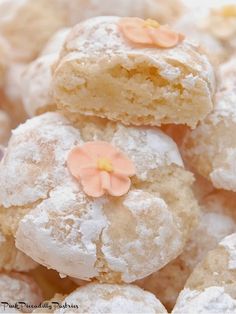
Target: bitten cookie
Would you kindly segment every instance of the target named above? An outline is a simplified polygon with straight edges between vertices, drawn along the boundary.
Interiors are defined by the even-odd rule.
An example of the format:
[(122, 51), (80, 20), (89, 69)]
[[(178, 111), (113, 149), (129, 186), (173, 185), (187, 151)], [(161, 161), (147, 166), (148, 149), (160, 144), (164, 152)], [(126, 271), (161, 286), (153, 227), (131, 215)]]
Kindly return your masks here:
[[(42, 295), (40, 289), (31, 277), (17, 273), (12, 272), (7, 274), (3, 273), (0, 274), (0, 297), (1, 303), (0, 307), (1, 313), (23, 313), (32, 312), (33, 307), (27, 307), (27, 305), (35, 306), (39, 305), (42, 300)], [(26, 305), (22, 304), (23, 301)]]
[(172, 313), (202, 313), (206, 314), (211, 313), (236, 313), (236, 265), (235, 255), (236, 241), (236, 234), (234, 233), (221, 241), (217, 248), (209, 252), (204, 261), (197, 266), (189, 278), (184, 289), (179, 296), (175, 307)]
[(61, 52), (60, 58), (53, 74), (53, 88), (54, 98), (60, 109), (70, 112), (74, 117), (79, 114), (92, 115), (120, 121), (125, 124), (146, 125), (157, 125), (169, 123), (185, 123), (194, 128), (198, 121), (203, 119), (213, 108), (212, 98), (214, 93), (214, 77), (213, 70), (206, 57), (199, 51), (197, 46), (193, 46), (180, 34), (152, 20), (145, 21), (138, 18), (97, 17), (79, 24), (72, 29)]
[(20, 90), (23, 104), (26, 111), (29, 116), (33, 116), (47, 111), (51, 111), (56, 108), (56, 104), (55, 104), (51, 94), (52, 69), (51, 68), (58, 59), (60, 50), (62, 46), (69, 31), (67, 28), (63, 28), (56, 33), (50, 40), (44, 48), (39, 57), (29, 64), (26, 68), (23, 74), (21, 79)]
[(100, 284), (90, 284), (76, 290), (66, 297), (61, 303), (62, 307), (65, 303), (74, 305), (73, 309), (67, 308), (62, 308), (55, 311), (54, 314), (65, 313), (82, 313), (130, 313), (157, 313), (155, 314), (163, 313), (167, 313), (166, 309), (156, 297), (150, 293), (145, 291), (138, 287), (133, 285), (122, 285)]
[(47, 41), (52, 35), (55, 32), (60, 28), (65, 26), (67, 22), (67, 14), (65, 9), (59, 0), (16, 0), (2, 0), (0, 6), (0, 34), (7, 39), (11, 47), (11, 55), (12, 59), (18, 62), (28, 62), (34, 59), (39, 53)]
[[(212, 113), (208, 115), (206, 119), (200, 123), (195, 130), (187, 132), (183, 142), (183, 147), (182, 152), (189, 165), (197, 172), (206, 178), (209, 179), (216, 188), (220, 188), (228, 190), (236, 191), (236, 172), (235, 167), (236, 145), (236, 139), (234, 135), (234, 131), (236, 128), (236, 109), (235, 105), (236, 101), (236, 89), (233, 83), (227, 83), (227, 86), (220, 87), (216, 95), (215, 107)], [(224, 84), (220, 82), (219, 85)]]
[(202, 210), (198, 227), (194, 230), (183, 251), (177, 258), (169, 263), (162, 269), (146, 278), (136, 282), (142, 288), (155, 294), (166, 307), (170, 313), (176, 302), (177, 297), (183, 288), (188, 278), (198, 263), (202, 261), (210, 250), (214, 249), (224, 237), (236, 231), (236, 216), (235, 212), (236, 206), (236, 195), (233, 193), (221, 191), (214, 191), (200, 201)]
[[(0, 222), (5, 234), (14, 234), (17, 247), (36, 261), (63, 274), (73, 277), (88, 280), (94, 278), (107, 282), (130, 282), (144, 277), (161, 268), (180, 253), (197, 221), (198, 207), (190, 188), (194, 177), (183, 168), (182, 161), (175, 143), (167, 136), (157, 129), (127, 127), (107, 121), (93, 118), (87, 119), (81, 118), (77, 126), (58, 113), (47, 113), (29, 120), (14, 131), (4, 158), (0, 166), (0, 205)], [(16, 177), (15, 173), (19, 166), (21, 170)]]

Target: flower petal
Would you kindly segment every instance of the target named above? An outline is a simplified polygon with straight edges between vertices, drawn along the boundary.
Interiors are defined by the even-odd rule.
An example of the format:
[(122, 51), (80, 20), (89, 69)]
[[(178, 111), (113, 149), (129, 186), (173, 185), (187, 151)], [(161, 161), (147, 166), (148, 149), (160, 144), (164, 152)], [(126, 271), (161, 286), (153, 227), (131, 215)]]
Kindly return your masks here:
[(110, 173), (110, 187), (108, 190), (109, 194), (113, 196), (121, 196), (127, 193), (128, 192), (131, 185), (131, 182), (129, 178), (125, 176), (112, 173), (111, 175)]
[(120, 20), (119, 26), (121, 31), (126, 38), (127, 39), (134, 43), (141, 44), (149, 44), (151, 43), (150, 38), (147, 33), (144, 27), (144, 20), (143, 20), (139, 18), (124, 18)]
[(113, 165), (114, 171), (117, 174), (129, 176), (131, 176), (135, 175), (136, 172), (135, 167), (133, 161), (126, 156), (126, 155), (121, 152), (117, 150), (117, 151), (112, 157), (111, 161)]
[(94, 197), (101, 197), (103, 194), (104, 196), (105, 191), (102, 187), (100, 173), (100, 171), (96, 169), (82, 169), (81, 174), (81, 182), (84, 192), (88, 195)]
[(80, 176), (81, 170), (83, 168), (91, 167), (95, 167), (95, 163), (93, 161), (91, 157), (86, 151), (83, 147), (75, 147), (75, 148), (71, 150), (68, 156), (67, 160), (67, 164), (69, 171), (70, 169), (71, 174), (77, 178), (81, 177)]
[(100, 173), (100, 177), (101, 185), (102, 189), (106, 191), (109, 191), (111, 187), (111, 181), (110, 174), (105, 171), (101, 171)]
[(152, 39), (153, 43), (159, 47), (164, 48), (171, 48), (175, 46), (179, 43), (180, 39), (180, 38), (179, 34), (173, 31), (166, 26), (161, 26), (158, 28), (148, 28), (147, 30), (151, 39)]
[(98, 159), (101, 158), (108, 158), (108, 159), (116, 152), (116, 148), (111, 145), (110, 143), (103, 141), (96, 141), (92, 142), (88, 142), (83, 145), (83, 149), (87, 152), (90, 157), (97, 162)]

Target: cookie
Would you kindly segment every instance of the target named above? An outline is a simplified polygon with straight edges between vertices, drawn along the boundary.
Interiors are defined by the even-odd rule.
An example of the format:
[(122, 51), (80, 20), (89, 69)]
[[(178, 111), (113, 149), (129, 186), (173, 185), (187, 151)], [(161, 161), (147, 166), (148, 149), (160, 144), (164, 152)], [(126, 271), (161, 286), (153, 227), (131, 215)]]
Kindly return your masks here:
[[(175, 143), (158, 129), (128, 127), (100, 119), (82, 117), (77, 126), (58, 113), (47, 113), (29, 120), (14, 131), (4, 158), (0, 166), (0, 183), (2, 187), (0, 191), (0, 222), (5, 234), (15, 235), (17, 247), (36, 261), (65, 275), (86, 280), (96, 278), (102, 282), (130, 282), (144, 277), (159, 269), (180, 253), (198, 218), (198, 206), (191, 190), (193, 176), (183, 168), (182, 161)], [(93, 159), (90, 164), (80, 154), (81, 149), (86, 151), (86, 156)], [(15, 174), (20, 166), (21, 170), (17, 178)], [(77, 169), (82, 171), (79, 175)]]
[(202, 210), (198, 227), (194, 230), (183, 251), (177, 258), (169, 263), (163, 268), (157, 272), (135, 283), (144, 289), (151, 292), (157, 296), (165, 306), (169, 312), (171, 312), (176, 302), (177, 297), (183, 288), (188, 278), (198, 263), (202, 261), (210, 250), (214, 249), (224, 237), (236, 231), (236, 218), (235, 211), (236, 197), (233, 192), (230, 196), (224, 194), (224, 191), (215, 191), (204, 197), (200, 202)]
[[(234, 163), (236, 151), (236, 141), (234, 135), (234, 129), (236, 126), (236, 112), (235, 108), (236, 96), (236, 90), (235, 86), (228, 84), (228, 88), (219, 88), (218, 92), (216, 93), (215, 106), (214, 110), (199, 124), (195, 130), (187, 132), (183, 141), (182, 153), (190, 166), (198, 173), (211, 181), (214, 187), (234, 191), (236, 191), (236, 175)], [(220, 82), (218, 86), (222, 86)]]
[(208, 8), (202, 6), (196, 9), (188, 11), (179, 19), (175, 25), (176, 29), (177, 29), (193, 39), (196, 42), (200, 44), (201, 48), (207, 55), (213, 64), (218, 65), (223, 62), (224, 62), (234, 53), (236, 45), (236, 5), (232, 3)]
[(50, 40), (44, 48), (39, 57), (27, 65), (21, 79), (20, 90), (23, 104), (26, 111), (29, 116), (33, 116), (47, 111), (51, 111), (56, 109), (56, 105), (52, 97), (50, 89), (51, 85), (52, 77), (51, 69), (53, 65), (58, 59), (60, 50), (70, 29), (65, 29), (63, 28), (56, 33)]
[(138, 18), (98, 17), (86, 21), (79, 24), (72, 29), (61, 52), (59, 61), (55, 67), (52, 86), (54, 99), (60, 109), (71, 113), (74, 117), (79, 114), (97, 116), (123, 122), (124, 124), (145, 125), (158, 125), (170, 123), (178, 124), (183, 123), (193, 127), (209, 113), (213, 107), (212, 98), (214, 94), (214, 75), (212, 67), (205, 56), (199, 51), (197, 46), (192, 45), (180, 34), (152, 20), (145, 21)]
[[(145, 291), (134, 285), (126, 285), (98, 284), (90, 284), (76, 290), (69, 295), (62, 301), (61, 305), (66, 304), (73, 304), (73, 313), (82, 313), (86, 312), (93, 313), (155, 313), (167, 313), (166, 309), (156, 297), (150, 293)], [(71, 309), (62, 307), (53, 312), (56, 314), (63, 313), (71, 313)]]
[(0, 7), (0, 34), (8, 40), (11, 48), (11, 59), (17, 62), (28, 62), (36, 58), (49, 38), (60, 28), (65, 26), (67, 22), (67, 14), (64, 7), (59, 1), (53, 0), (16, 0), (18, 1), (10, 0), (2, 0)]
[[(12, 272), (7, 274), (3, 273), (0, 274), (0, 294), (1, 304), (0, 309), (2, 313), (6, 312), (7, 313), (23, 313), (32, 312), (32, 307), (38, 305), (42, 302), (42, 298), (41, 291), (37, 285), (31, 277), (17, 273)], [(31, 308), (26, 306), (30, 306), (31, 304)]]
[(228, 236), (221, 241), (217, 248), (209, 252), (206, 258), (199, 264), (197, 266), (189, 278), (183, 290), (179, 296), (175, 307), (173, 313), (218, 313), (236, 313), (236, 297), (235, 290), (236, 282), (235, 257), (236, 235), (235, 233), (229, 236)]

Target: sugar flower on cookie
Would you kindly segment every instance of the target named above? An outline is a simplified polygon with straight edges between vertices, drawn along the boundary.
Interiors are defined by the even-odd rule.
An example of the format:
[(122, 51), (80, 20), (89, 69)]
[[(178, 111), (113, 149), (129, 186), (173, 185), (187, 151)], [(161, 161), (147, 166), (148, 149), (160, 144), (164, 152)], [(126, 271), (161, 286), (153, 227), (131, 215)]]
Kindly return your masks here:
[(130, 18), (122, 18), (119, 24), (120, 29), (125, 38), (134, 44), (138, 44), (163, 48), (171, 48), (176, 46), (183, 41), (185, 37), (181, 34), (174, 31), (167, 25), (160, 25), (157, 21), (150, 19), (145, 20), (138, 18), (128, 17)]
[(100, 197), (106, 193), (107, 193), (113, 196), (121, 196), (128, 192), (131, 182), (129, 177), (135, 175), (135, 168), (133, 162), (122, 152), (107, 142), (98, 141), (84, 143), (84, 145), (75, 147), (69, 154), (67, 162), (68, 167), (72, 175), (80, 181), (86, 194), (93, 197)]

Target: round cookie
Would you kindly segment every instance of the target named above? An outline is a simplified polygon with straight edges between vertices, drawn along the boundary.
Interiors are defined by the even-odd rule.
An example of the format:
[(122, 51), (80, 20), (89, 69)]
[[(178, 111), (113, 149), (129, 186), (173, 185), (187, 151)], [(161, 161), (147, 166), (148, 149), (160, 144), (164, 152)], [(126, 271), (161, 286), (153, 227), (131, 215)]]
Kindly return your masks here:
[(69, 112), (75, 117), (79, 114), (92, 115), (120, 121), (125, 124), (144, 125), (158, 125), (170, 123), (178, 124), (183, 123), (193, 127), (209, 113), (213, 107), (212, 98), (214, 94), (214, 75), (212, 67), (205, 56), (199, 51), (198, 47), (183, 39), (182, 35), (175, 32), (166, 26), (161, 25), (152, 20), (145, 21), (137, 18), (97, 17), (81, 23), (74, 27), (69, 34), (61, 52), (59, 60), (53, 74), (53, 81), (52, 85), (54, 98), (60, 109)]
[(189, 11), (179, 19), (175, 25), (176, 29), (177, 29), (185, 34), (194, 41), (200, 44), (201, 48), (207, 55), (213, 64), (217, 65), (225, 61), (234, 53), (236, 46), (236, 5), (232, 3), (213, 7), (207, 7), (205, 4)]
[[(215, 248), (219, 242), (226, 236), (236, 231), (236, 217), (235, 213), (236, 203), (236, 196), (233, 192), (231, 195), (225, 195), (223, 191), (215, 191), (202, 199), (200, 202), (202, 210), (198, 227), (194, 230), (183, 251), (177, 258), (169, 263), (163, 268), (157, 272), (135, 283), (144, 289), (151, 292), (157, 296), (165, 306), (170, 313), (173, 308), (180, 292), (184, 287), (185, 283), (197, 264), (203, 260), (209, 251)], [(229, 194), (231, 192), (225, 192)]]
[(11, 122), (10, 118), (7, 113), (2, 110), (0, 110), (0, 145), (2, 145), (6, 144), (10, 136), (11, 130)]
[(161, 23), (167, 23), (171, 22), (180, 16), (183, 10), (182, 0), (135, 0), (135, 2), (132, 0), (119, 0), (119, 2), (116, 0), (89, 0), (85, 1), (81, 0), (64, 0), (66, 3), (69, 10), (70, 21), (73, 26), (80, 21), (93, 17), (98, 16), (116, 15), (114, 16), (131, 16), (143, 18), (153, 18), (157, 20)]
[(235, 233), (229, 236), (228, 236), (221, 241), (217, 248), (209, 252), (206, 258), (199, 264), (197, 266), (189, 278), (183, 290), (180, 294), (174, 309), (172, 313), (202, 313), (206, 314), (211, 313), (236, 313), (236, 266), (235, 259), (236, 237)]
[[(0, 222), (5, 234), (14, 234), (17, 247), (36, 261), (65, 275), (86, 280), (94, 278), (107, 282), (130, 282), (144, 277), (161, 268), (180, 253), (186, 241), (196, 224), (198, 216), (198, 207), (190, 187), (193, 181), (193, 176), (183, 168), (182, 161), (175, 143), (158, 129), (127, 127), (104, 120), (92, 118), (88, 119), (81, 118), (78, 125), (73, 125), (68, 119), (57, 113), (47, 113), (29, 120), (14, 131), (4, 158), (0, 166), (0, 183), (2, 187), (0, 191)], [(76, 149), (93, 149), (95, 146), (102, 150), (101, 157), (92, 162), (92, 182), (85, 168), (79, 179), (72, 166), (79, 156)], [(117, 167), (122, 167), (123, 171), (113, 169), (112, 157), (103, 157), (103, 150), (120, 150), (121, 160)], [(75, 163), (75, 170), (82, 167), (84, 160), (81, 156), (82, 160)], [(96, 153), (86, 152), (87, 156), (96, 156)], [(20, 166), (21, 171), (16, 178), (15, 174)]]
[(57, 0), (11, 0), (2, 0), (0, 6), (0, 34), (8, 40), (11, 48), (11, 56), (14, 61), (21, 62), (28, 62), (37, 57), (44, 45), (54, 32), (55, 32), (60, 28), (65, 26), (67, 22), (67, 14), (64, 6)]
[(50, 40), (44, 48), (40, 56), (28, 65), (25, 70), (22, 76), (21, 81), (20, 88), (22, 100), (24, 107), (26, 111), (29, 116), (33, 116), (42, 113), (46, 111), (51, 111), (55, 109), (56, 105), (52, 97), (50, 89), (52, 78), (52, 72), (51, 74), (53, 64), (56, 62), (59, 56), (59, 52), (62, 46), (69, 31), (70, 30), (66, 28), (58, 31)]
[(211, 181), (216, 188), (220, 188), (228, 190), (236, 191), (236, 173), (235, 168), (236, 140), (234, 135), (234, 131), (236, 128), (236, 111), (235, 107), (236, 99), (236, 87), (228, 85), (229, 87), (218, 91), (216, 95), (214, 111), (208, 115), (205, 120), (200, 123), (195, 130), (187, 132), (183, 141), (182, 152), (184, 157), (188, 163), (195, 171)]
[(7, 274), (3, 273), (0, 273), (0, 296), (1, 304), (0, 309), (2, 313), (24, 313), (31, 312), (33, 308), (30, 308), (23, 304), (18, 302), (23, 302), (29, 305), (35, 306), (39, 305), (42, 300), (41, 290), (40, 289), (31, 277), (17, 273), (12, 272)]
[[(82, 313), (86, 312), (91, 313), (155, 313), (157, 314), (162, 313), (168, 313), (164, 307), (156, 297), (150, 293), (145, 291), (134, 285), (127, 285), (95, 284), (97, 283), (87, 285), (76, 290), (66, 297), (62, 303), (63, 304), (74, 304), (73, 313)], [(64, 313), (71, 313), (71, 309), (61, 308), (54, 311), (55, 314)]]

